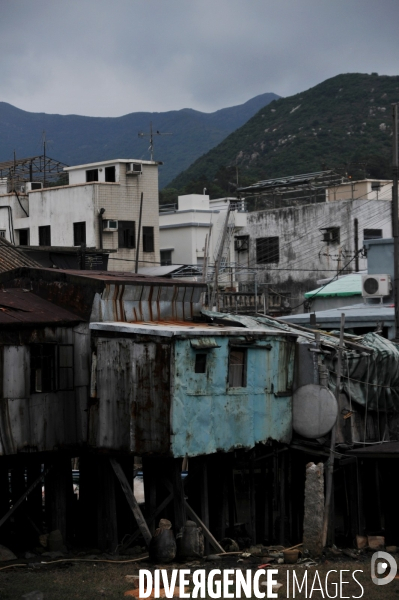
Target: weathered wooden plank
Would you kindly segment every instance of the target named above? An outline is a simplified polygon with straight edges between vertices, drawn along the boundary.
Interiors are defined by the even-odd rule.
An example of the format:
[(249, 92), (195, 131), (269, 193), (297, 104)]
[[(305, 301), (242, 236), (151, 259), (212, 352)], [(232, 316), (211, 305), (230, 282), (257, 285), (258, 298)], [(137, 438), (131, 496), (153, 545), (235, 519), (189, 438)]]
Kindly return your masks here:
[(185, 500), (182, 477), (181, 470), (181, 459), (174, 459), (171, 465), (174, 502), (174, 514), (176, 534), (185, 526), (186, 520)]
[(13, 505), (11, 509), (0, 519), (0, 528), (22, 503), (26, 498), (36, 487), (41, 481), (45, 477), (52, 467), (52, 464), (43, 472), (21, 496)]
[(124, 472), (116, 459), (110, 458), (110, 462), (125, 494), (126, 498), (136, 520), (138, 526), (144, 538), (146, 545), (149, 546), (152, 537), (146, 522), (135, 497)]
[[(173, 495), (171, 492), (164, 500), (152, 514), (146, 519), (147, 525), (149, 525), (153, 523), (158, 515), (168, 506), (173, 499)], [(140, 530), (138, 528), (128, 539), (128, 540), (123, 543), (123, 549), (127, 549), (131, 544), (140, 534)]]
[(203, 522), (189, 505), (186, 500), (185, 503), (186, 510), (188, 514), (197, 524), (199, 526), (203, 529), (204, 536), (216, 550), (220, 553), (225, 553), (224, 549), (220, 545)]

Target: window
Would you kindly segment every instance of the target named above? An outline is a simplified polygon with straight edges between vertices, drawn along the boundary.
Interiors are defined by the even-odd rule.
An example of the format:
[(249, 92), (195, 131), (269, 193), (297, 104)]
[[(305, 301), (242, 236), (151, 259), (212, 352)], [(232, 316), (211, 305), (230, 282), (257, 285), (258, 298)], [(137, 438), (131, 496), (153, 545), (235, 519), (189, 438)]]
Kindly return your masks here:
[(135, 221), (118, 221), (118, 248), (135, 248), (136, 244), (135, 241)]
[(142, 232), (143, 230), (143, 251), (146, 252), (154, 252), (154, 228), (152, 227), (143, 227)]
[(246, 349), (231, 348), (229, 355), (229, 386), (234, 388), (239, 387), (246, 387), (246, 371), (247, 353)]
[(97, 182), (98, 180), (98, 169), (93, 169), (89, 170), (86, 170), (86, 182)]
[(160, 258), (161, 266), (165, 266), (173, 264), (172, 263), (172, 250), (161, 250), (160, 253)]
[(277, 263), (279, 262), (279, 237), (268, 237), (264, 238), (260, 238), (256, 239), (256, 261), (258, 264)]
[(328, 228), (323, 228), (319, 231), (323, 231), (323, 241), (329, 243), (340, 243), (340, 228), (338, 227), (332, 227)]
[(56, 344), (35, 344), (30, 346), (31, 389), (31, 393), (39, 392), (50, 392), (56, 389), (55, 373), (56, 351)]
[(5, 238), (6, 236), (6, 230), (0, 230), (0, 238)]
[(116, 180), (115, 166), (110, 166), (112, 167), (106, 167), (105, 170), (105, 182), (115, 182)]
[(58, 348), (58, 386), (57, 386), (59, 390), (72, 390), (74, 385), (73, 370), (73, 345), (59, 345)]
[(49, 224), (48, 226), (39, 226), (39, 246), (51, 246), (51, 232)]
[(364, 241), (374, 239), (380, 239), (383, 237), (382, 234), (382, 229), (364, 229), (363, 232), (363, 237)]
[(29, 229), (20, 229), (19, 232), (19, 245), (26, 246), (30, 245), (29, 244)]
[(207, 355), (203, 353), (196, 353), (195, 358), (195, 373), (206, 373), (206, 365)]
[(73, 224), (74, 236), (74, 246), (80, 246), (82, 243), (86, 243), (86, 222), (78, 222)]
[(31, 344), (30, 349), (31, 391), (31, 393), (44, 393), (46, 392), (72, 390), (74, 385), (73, 376), (73, 345), (41, 344)]

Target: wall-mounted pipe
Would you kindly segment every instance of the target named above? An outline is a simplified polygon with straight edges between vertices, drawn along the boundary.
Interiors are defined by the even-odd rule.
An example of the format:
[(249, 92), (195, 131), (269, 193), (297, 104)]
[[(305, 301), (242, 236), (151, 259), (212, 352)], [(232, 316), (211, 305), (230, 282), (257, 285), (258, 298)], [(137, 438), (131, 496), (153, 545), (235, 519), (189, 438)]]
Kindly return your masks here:
[(99, 211), (98, 219), (99, 223), (99, 243), (100, 249), (103, 249), (103, 221), (102, 216), (105, 212), (105, 209), (103, 208), (102, 207)]

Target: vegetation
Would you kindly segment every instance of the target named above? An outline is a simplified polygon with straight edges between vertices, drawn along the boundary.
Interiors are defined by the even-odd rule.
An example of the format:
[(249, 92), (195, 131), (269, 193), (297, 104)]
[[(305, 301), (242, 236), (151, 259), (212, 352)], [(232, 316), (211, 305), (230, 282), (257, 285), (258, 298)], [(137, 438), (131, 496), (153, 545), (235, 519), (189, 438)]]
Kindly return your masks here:
[(177, 194), (202, 193), (204, 186), (212, 197), (231, 195), (235, 191), (236, 167), (239, 173), (239, 185), (243, 186), (260, 180), (333, 168), (354, 178), (391, 178), (392, 126), (391, 103), (399, 101), (399, 76), (382, 76), (374, 74), (343, 74), (330, 79), (306, 91), (287, 98), (280, 98), (262, 109), (246, 123), (176, 177), (162, 193), (161, 202), (167, 197), (169, 202), (174, 202)]
[(190, 109), (157, 113), (140, 112), (112, 118), (89, 117), (74, 115), (62, 115), (26, 112), (6, 103), (0, 102), (0, 161), (12, 160), (15, 149), (17, 157), (27, 157), (41, 154), (43, 149), (42, 141), (44, 129), (46, 131), (47, 149), (48, 155), (69, 165), (73, 165), (119, 158), (150, 159), (149, 144), (149, 136), (138, 137), (139, 132), (148, 133), (152, 121), (154, 130), (174, 135), (162, 136), (154, 135), (154, 159), (164, 162), (159, 171), (161, 188), (200, 156), (222, 141), (225, 137), (242, 125), (262, 107), (279, 96), (272, 93), (258, 96), (241, 105), (225, 108), (212, 113), (204, 113)]

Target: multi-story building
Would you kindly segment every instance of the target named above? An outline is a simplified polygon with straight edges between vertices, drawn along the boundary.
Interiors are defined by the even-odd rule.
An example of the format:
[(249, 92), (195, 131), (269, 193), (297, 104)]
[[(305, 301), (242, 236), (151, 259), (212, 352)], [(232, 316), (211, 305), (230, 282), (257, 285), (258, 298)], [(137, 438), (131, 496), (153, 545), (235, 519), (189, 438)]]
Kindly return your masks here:
[[(111, 250), (109, 270), (133, 271), (137, 250), (141, 266), (159, 263), (158, 177), (158, 163), (154, 161), (145, 161), (129, 159), (117, 159), (63, 168), (69, 176), (69, 185), (46, 185), (46, 181), (30, 181), (23, 179), (2, 178), (0, 184), (0, 212), (0, 234), (14, 244), (42, 250), (80, 247), (83, 242), (88, 249)], [(138, 231), (141, 197), (143, 197), (141, 231)]]
[[(161, 208), (160, 217), (160, 248), (162, 264), (184, 264), (202, 266), (206, 255), (213, 264), (225, 223), (228, 207), (232, 209), (233, 228), (236, 234), (246, 224), (247, 214), (244, 207), (244, 203), (237, 202), (237, 198), (223, 198), (210, 200), (209, 195), (191, 194), (178, 197), (178, 206)], [(234, 249), (232, 240), (229, 263), (234, 260)]]
[[(240, 254), (241, 260), (247, 262), (250, 269), (256, 270), (259, 286), (267, 292), (269, 299), (279, 299), (286, 304), (287, 310), (303, 311), (304, 293), (319, 287), (317, 281), (342, 273), (346, 274), (367, 269), (366, 257), (362, 249), (369, 239), (387, 238), (392, 235), (391, 218), (391, 195), (392, 185), (390, 181), (378, 182), (367, 180), (360, 182), (346, 183), (326, 189), (326, 201), (252, 212), (248, 214), (247, 224), (240, 233), (240, 239), (247, 235), (247, 249)], [(245, 290), (245, 280), (241, 278), (241, 287)]]

